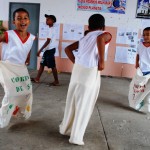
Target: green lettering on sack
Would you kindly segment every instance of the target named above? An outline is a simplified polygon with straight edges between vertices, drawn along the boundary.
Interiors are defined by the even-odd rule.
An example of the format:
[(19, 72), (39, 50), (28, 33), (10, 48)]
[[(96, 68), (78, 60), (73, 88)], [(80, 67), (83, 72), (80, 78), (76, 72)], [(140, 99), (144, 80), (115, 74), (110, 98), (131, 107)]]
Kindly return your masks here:
[(9, 105), (9, 109), (10, 109), (14, 106), (13, 105), (14, 104)]
[(11, 80), (14, 84), (15, 83), (15, 79), (13, 78), (11, 78)]
[(22, 76), (20, 77), (15, 77), (11, 78), (12, 83), (19, 82), (23, 82), (29, 80), (31, 78), (28, 76)]
[(30, 85), (28, 83), (27, 87), (29, 91), (30, 88)]
[(26, 82), (29, 78), (29, 76), (25, 76), (25, 80)]
[(12, 103), (10, 106), (9, 104), (9, 109), (7, 111), (7, 115), (9, 111), (11, 108), (12, 110), (13, 105)]
[(28, 90), (31, 88), (32, 84), (30, 82), (27, 86)]
[(20, 87), (16, 87), (16, 91), (19, 92), (23, 91), (23, 90), (22, 86), (18, 86)]
[(21, 82), (25, 81), (25, 77), (20, 77), (20, 82)]
[(16, 77), (15, 80), (17, 82), (19, 82), (19, 77)]

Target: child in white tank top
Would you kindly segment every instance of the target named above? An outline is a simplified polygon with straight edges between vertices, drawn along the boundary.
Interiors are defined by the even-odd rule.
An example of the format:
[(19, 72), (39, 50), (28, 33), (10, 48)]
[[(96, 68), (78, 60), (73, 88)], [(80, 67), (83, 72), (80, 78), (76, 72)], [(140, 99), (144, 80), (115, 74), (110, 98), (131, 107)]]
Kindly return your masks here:
[(144, 42), (139, 43), (137, 50), (136, 64), (136, 68), (138, 68), (139, 67), (143, 73), (143, 75), (145, 75), (150, 74), (150, 27), (148, 27), (144, 29), (143, 32), (143, 36)]
[[(150, 84), (150, 27), (148, 27), (143, 30), (143, 42), (139, 43), (137, 50), (136, 65), (137, 72), (135, 76), (133, 78), (130, 84), (129, 97), (129, 102), (130, 106), (136, 109), (137, 110), (144, 112), (150, 112), (150, 88), (149, 90)], [(139, 75), (138, 73), (140, 70), (141, 74)], [(146, 81), (148, 82), (145, 82)], [(133, 89), (135, 90), (132, 90)]]
[[(65, 49), (66, 53), (71, 61), (75, 64), (74, 65), (69, 86), (68, 93), (67, 92), (66, 106), (64, 116), (62, 123), (60, 125), (60, 133), (64, 135), (69, 135), (70, 137), (69, 142), (75, 144), (80, 145), (84, 145), (83, 139), (85, 131), (92, 113), (99, 93), (100, 85), (100, 73), (104, 68), (104, 56), (106, 45), (110, 42), (111, 38), (111, 34), (103, 31), (105, 27), (105, 20), (103, 16), (99, 14), (93, 14), (89, 19), (89, 32), (79, 41), (72, 44)], [(75, 58), (73, 51), (74, 50), (75, 50), (78, 49), (78, 51)]]
[[(16, 29), (7, 31), (4, 34), (0, 35), (0, 42), (2, 42), (2, 50), (0, 66), (0, 71), (1, 79), (0, 81), (4, 88), (5, 94), (5, 95), (2, 102), (2, 106), (0, 109), (0, 127), (2, 128), (8, 125), (12, 115), (17, 115), (18, 112), (22, 113), (23, 116), (27, 119), (29, 118), (31, 114), (32, 100), (32, 87), (30, 79), (26, 65), (30, 64), (29, 63), (30, 55), (31, 46), (32, 47), (35, 36), (27, 32), (28, 27), (30, 23), (29, 14), (26, 9), (20, 8), (16, 10), (15, 10), (13, 14), (13, 23), (16, 27)], [(18, 84), (22, 86), (16, 86), (14, 85), (19, 85)], [(13, 92), (14, 88), (16, 90)], [(7, 75), (7, 80), (6, 78)]]

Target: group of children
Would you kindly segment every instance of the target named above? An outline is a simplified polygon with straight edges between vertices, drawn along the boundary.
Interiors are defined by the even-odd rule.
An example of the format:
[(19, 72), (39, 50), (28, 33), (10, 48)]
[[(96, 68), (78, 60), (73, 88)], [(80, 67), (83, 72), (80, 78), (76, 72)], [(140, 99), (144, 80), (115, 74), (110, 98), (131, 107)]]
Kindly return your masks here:
[[(70, 82), (67, 95), (66, 104), (64, 115), (62, 122), (59, 127), (60, 128), (59, 132), (63, 135), (67, 135), (70, 136), (69, 142), (75, 144), (80, 145), (84, 145), (83, 139), (85, 131), (94, 108), (99, 93), (101, 80), (100, 76), (100, 72), (105, 68), (105, 60), (104, 60), (106, 48), (111, 40), (112, 36), (110, 33), (105, 31), (105, 19), (102, 15), (98, 14), (93, 14), (88, 21), (89, 29), (87, 34), (82, 38), (78, 41), (72, 44), (65, 48), (65, 52), (74, 65), (73, 68)], [(30, 23), (29, 13), (24, 8), (19, 8), (14, 12), (13, 17), (13, 22), (16, 27), (15, 30), (6, 31), (3, 35), (0, 35), (0, 42), (2, 42), (2, 62), (7, 62), (12, 63), (12, 68), (14, 64), (24, 66), (29, 64), (30, 50), (34, 41), (35, 37), (31, 34), (27, 32), (28, 27)], [(39, 71), (36, 78), (30, 79), (34, 82), (40, 82), (40, 78), (45, 66), (51, 68), (54, 76), (54, 82), (50, 85), (59, 85), (59, 83), (55, 61), (55, 57), (54, 56), (56, 48), (55, 42), (56, 38), (54, 31), (56, 19), (54, 15), (45, 15), (46, 19), (46, 24), (49, 25), (49, 33), (46, 42), (38, 52), (38, 56), (40, 55), (41, 51), (45, 49), (42, 59)], [(138, 48), (138, 52), (136, 62), (136, 67), (140, 67), (144, 75), (149, 74), (150, 72), (150, 27), (144, 29), (143, 34), (144, 42), (140, 44)], [(3, 101), (2, 106), (0, 110), (0, 126), (1, 122), (3, 113)], [(73, 51), (79, 49), (75, 57)], [(12, 115), (14, 113), (12, 110)], [(9, 101), (6, 102), (9, 104)]]

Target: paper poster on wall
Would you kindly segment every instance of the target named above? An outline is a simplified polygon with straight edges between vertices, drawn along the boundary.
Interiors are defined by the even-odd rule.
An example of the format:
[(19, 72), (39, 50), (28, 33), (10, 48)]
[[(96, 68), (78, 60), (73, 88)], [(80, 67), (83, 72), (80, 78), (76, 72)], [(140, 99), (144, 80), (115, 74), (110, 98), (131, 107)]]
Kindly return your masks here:
[(44, 22), (40, 22), (39, 29), (39, 38), (47, 38), (48, 32), (48, 28), (49, 28)]
[(63, 27), (63, 40), (75, 40), (76, 41), (80, 39), (84, 36), (84, 25), (70, 24), (64, 24)]
[[(47, 38), (49, 30), (49, 26), (47, 25), (43, 22), (40, 23), (39, 32), (39, 38)], [(57, 23), (54, 25), (55, 29), (56, 39), (59, 39), (60, 37), (59, 38), (60, 34), (60, 24)]]
[[(42, 46), (43, 46), (46, 41), (47, 40), (39, 40), (39, 43), (38, 52)], [(40, 53), (40, 57), (42, 57), (45, 50), (44, 50)]]
[(67, 42), (62, 42), (61, 57), (62, 58), (68, 58), (68, 57), (65, 52), (65, 48), (69, 45), (73, 43)]
[(138, 29), (124, 28), (118, 28), (117, 33), (117, 38), (116, 43), (120, 44), (124, 44), (133, 45), (137, 46), (138, 42)]
[(115, 60), (115, 62), (120, 63), (135, 64), (136, 56), (137, 52), (136, 54), (136, 49), (135, 48), (127, 47), (118, 47), (120, 46), (116, 47)]
[(114, 13), (125, 14), (126, 8), (126, 1), (128, 0), (89, 0), (91, 1), (87, 0), (77, 0), (77, 10), (88, 11), (94, 11), (108, 13)]
[(55, 27), (56, 39), (60, 39), (60, 25), (61, 24), (57, 23), (54, 25)]
[(137, 0), (137, 8), (136, 17), (139, 18), (143, 18), (150, 19), (150, 0)]
[[(70, 42), (62, 42), (62, 47), (61, 54), (61, 58), (68, 58), (68, 57), (65, 52), (65, 48), (71, 44), (73, 43)], [(76, 57), (78, 50), (74, 50), (73, 53), (75, 57)]]

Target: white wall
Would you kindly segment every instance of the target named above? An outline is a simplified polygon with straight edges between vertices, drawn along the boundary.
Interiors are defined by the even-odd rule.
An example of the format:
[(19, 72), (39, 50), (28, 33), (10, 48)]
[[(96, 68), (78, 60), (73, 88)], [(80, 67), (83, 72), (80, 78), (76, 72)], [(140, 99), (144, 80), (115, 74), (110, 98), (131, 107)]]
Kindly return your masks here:
[[(0, 0), (0, 20), (8, 20), (9, 6), (9, 2), (22, 2), (37, 3), (41, 3), (40, 21), (43, 22), (45, 21), (44, 14), (46, 13), (50, 14), (54, 14), (56, 16), (59, 23), (65, 23), (82, 24), (86, 25), (88, 19), (91, 14), (95, 13), (96, 12), (81, 11), (77, 11), (76, 8), (76, 0)], [(118, 26), (126, 27), (141, 28), (141, 19), (136, 19), (135, 16), (136, 10), (137, 0), (127, 0), (126, 14), (118, 14), (106, 13), (102, 13), (106, 19), (106, 26), (107, 26), (120, 27)]]

